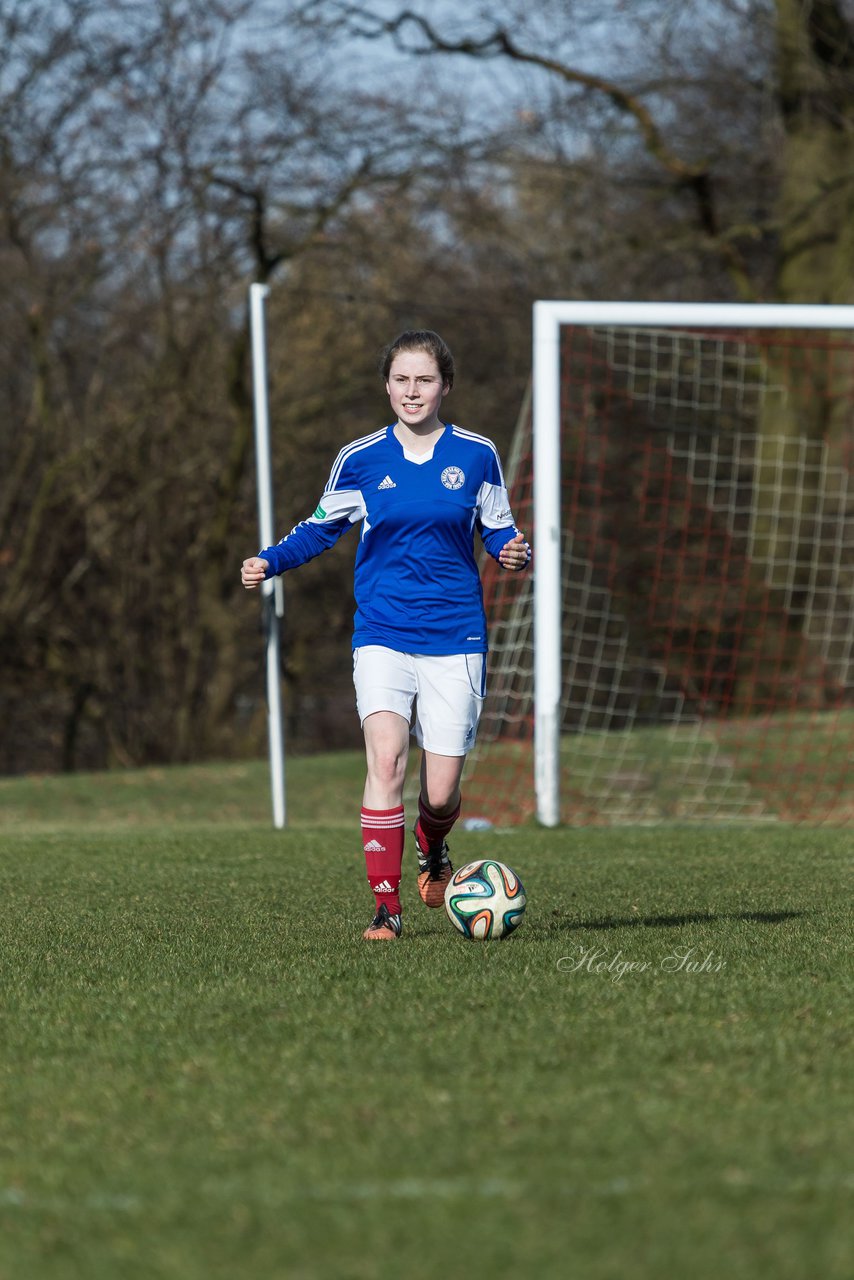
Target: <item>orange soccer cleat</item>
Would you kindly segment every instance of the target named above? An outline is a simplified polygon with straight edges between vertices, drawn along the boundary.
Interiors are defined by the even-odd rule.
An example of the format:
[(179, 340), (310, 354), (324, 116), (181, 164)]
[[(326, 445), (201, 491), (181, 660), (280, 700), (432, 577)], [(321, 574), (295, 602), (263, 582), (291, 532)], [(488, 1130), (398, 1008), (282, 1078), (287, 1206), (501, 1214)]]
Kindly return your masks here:
[(415, 841), (419, 865), (419, 873), (417, 877), (418, 892), (423, 902), (430, 908), (437, 908), (444, 905), (445, 888), (453, 873), (453, 868), (448, 855), (449, 851), (447, 843), (442, 842), (424, 852), (416, 833)]

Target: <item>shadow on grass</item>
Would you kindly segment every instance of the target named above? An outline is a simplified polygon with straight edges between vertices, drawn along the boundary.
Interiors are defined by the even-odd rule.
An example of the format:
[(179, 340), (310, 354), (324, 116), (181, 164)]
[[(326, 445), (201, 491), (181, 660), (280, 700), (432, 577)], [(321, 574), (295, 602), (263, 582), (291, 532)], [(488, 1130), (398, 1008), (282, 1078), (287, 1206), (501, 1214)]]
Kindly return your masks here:
[(749, 912), (711, 913), (700, 912), (677, 915), (645, 916), (636, 916), (628, 918), (607, 918), (595, 920), (567, 920), (557, 923), (555, 927), (568, 931), (601, 930), (629, 927), (677, 927), (699, 923), (712, 923), (725, 920), (738, 920), (764, 924), (775, 924), (802, 917), (810, 913), (803, 911), (751, 911)]

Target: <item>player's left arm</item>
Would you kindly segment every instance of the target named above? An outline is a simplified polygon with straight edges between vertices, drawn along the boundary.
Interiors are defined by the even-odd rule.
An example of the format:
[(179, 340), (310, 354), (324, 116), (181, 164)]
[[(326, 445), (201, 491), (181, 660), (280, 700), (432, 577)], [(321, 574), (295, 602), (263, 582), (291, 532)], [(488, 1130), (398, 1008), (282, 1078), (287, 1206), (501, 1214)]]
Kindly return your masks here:
[(522, 531), (518, 529), (514, 522), (508, 494), (497, 457), (489, 468), (487, 477), (481, 485), (478, 493), (476, 517), (477, 526), (486, 549), (506, 570), (519, 571), (526, 568), (531, 558), (531, 549)]
[(502, 567), (511, 571), (520, 571), (526, 568), (531, 558), (531, 549), (522, 532), (514, 527), (514, 536), (504, 543), (497, 557), (498, 561)]

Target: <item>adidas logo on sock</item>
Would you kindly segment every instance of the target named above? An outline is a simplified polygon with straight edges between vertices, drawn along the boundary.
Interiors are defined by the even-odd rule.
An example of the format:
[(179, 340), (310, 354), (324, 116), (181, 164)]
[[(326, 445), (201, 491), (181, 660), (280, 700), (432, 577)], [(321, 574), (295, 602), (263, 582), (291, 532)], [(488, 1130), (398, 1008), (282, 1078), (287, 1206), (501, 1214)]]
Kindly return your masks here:
[(372, 839), (368, 843), (364, 845), (364, 852), (385, 852), (386, 848), (376, 839)]
[(396, 484), (388, 474), (378, 486), (378, 490), (385, 490), (395, 488)]
[(372, 892), (377, 893), (391, 893), (395, 891), (387, 880), (384, 880), (377, 884), (371, 885)]

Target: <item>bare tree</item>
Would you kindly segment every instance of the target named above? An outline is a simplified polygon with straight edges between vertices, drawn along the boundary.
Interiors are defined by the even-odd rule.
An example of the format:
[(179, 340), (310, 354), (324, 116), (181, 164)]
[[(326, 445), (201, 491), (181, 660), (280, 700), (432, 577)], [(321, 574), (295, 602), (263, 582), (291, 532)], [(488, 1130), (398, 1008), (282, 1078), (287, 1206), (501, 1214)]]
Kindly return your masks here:
[(5, 339), (0, 354), (5, 429), (0, 444), (0, 657), (4, 668), (5, 768), (20, 767), (23, 752), (44, 764), (182, 758), (236, 749), (235, 699), (255, 661), (254, 615), (234, 607), (239, 585), (235, 567), (254, 540), (249, 462), (251, 430), (244, 306), (247, 280), (269, 278), (324, 244), (358, 201), (392, 198), (405, 181), (415, 139), (424, 158), (435, 153), (435, 140), (413, 128), (389, 129), (389, 103), (373, 92), (332, 89), (316, 35), (296, 25), (294, 5), (283, 14), (261, 4), (176, 0), (154, 7), (100, 0), (31, 5), (25, 24), (19, 6), (0, 6), (0, 262)]
[[(329, 6), (353, 33), (373, 41), (387, 39), (411, 59), (450, 57), (534, 70), (558, 91), (547, 100), (547, 114), (537, 107), (528, 112), (533, 156), (546, 154), (544, 134), (562, 133), (577, 150), (579, 130), (590, 133), (599, 167), (620, 169), (624, 184), (640, 181), (660, 206), (670, 199), (682, 207), (684, 232), (691, 229), (725, 264), (732, 289), (746, 299), (773, 296), (781, 300), (845, 301), (850, 295), (854, 184), (851, 177), (854, 17), (848, 0), (718, 0), (714, 6), (641, 4), (519, 6), (509, 3), (441, 25), (424, 5), (410, 4), (390, 13), (388, 6), (333, 0)], [(603, 45), (601, 31), (607, 24), (611, 46)], [(614, 122), (627, 124), (629, 133), (614, 132)]]

